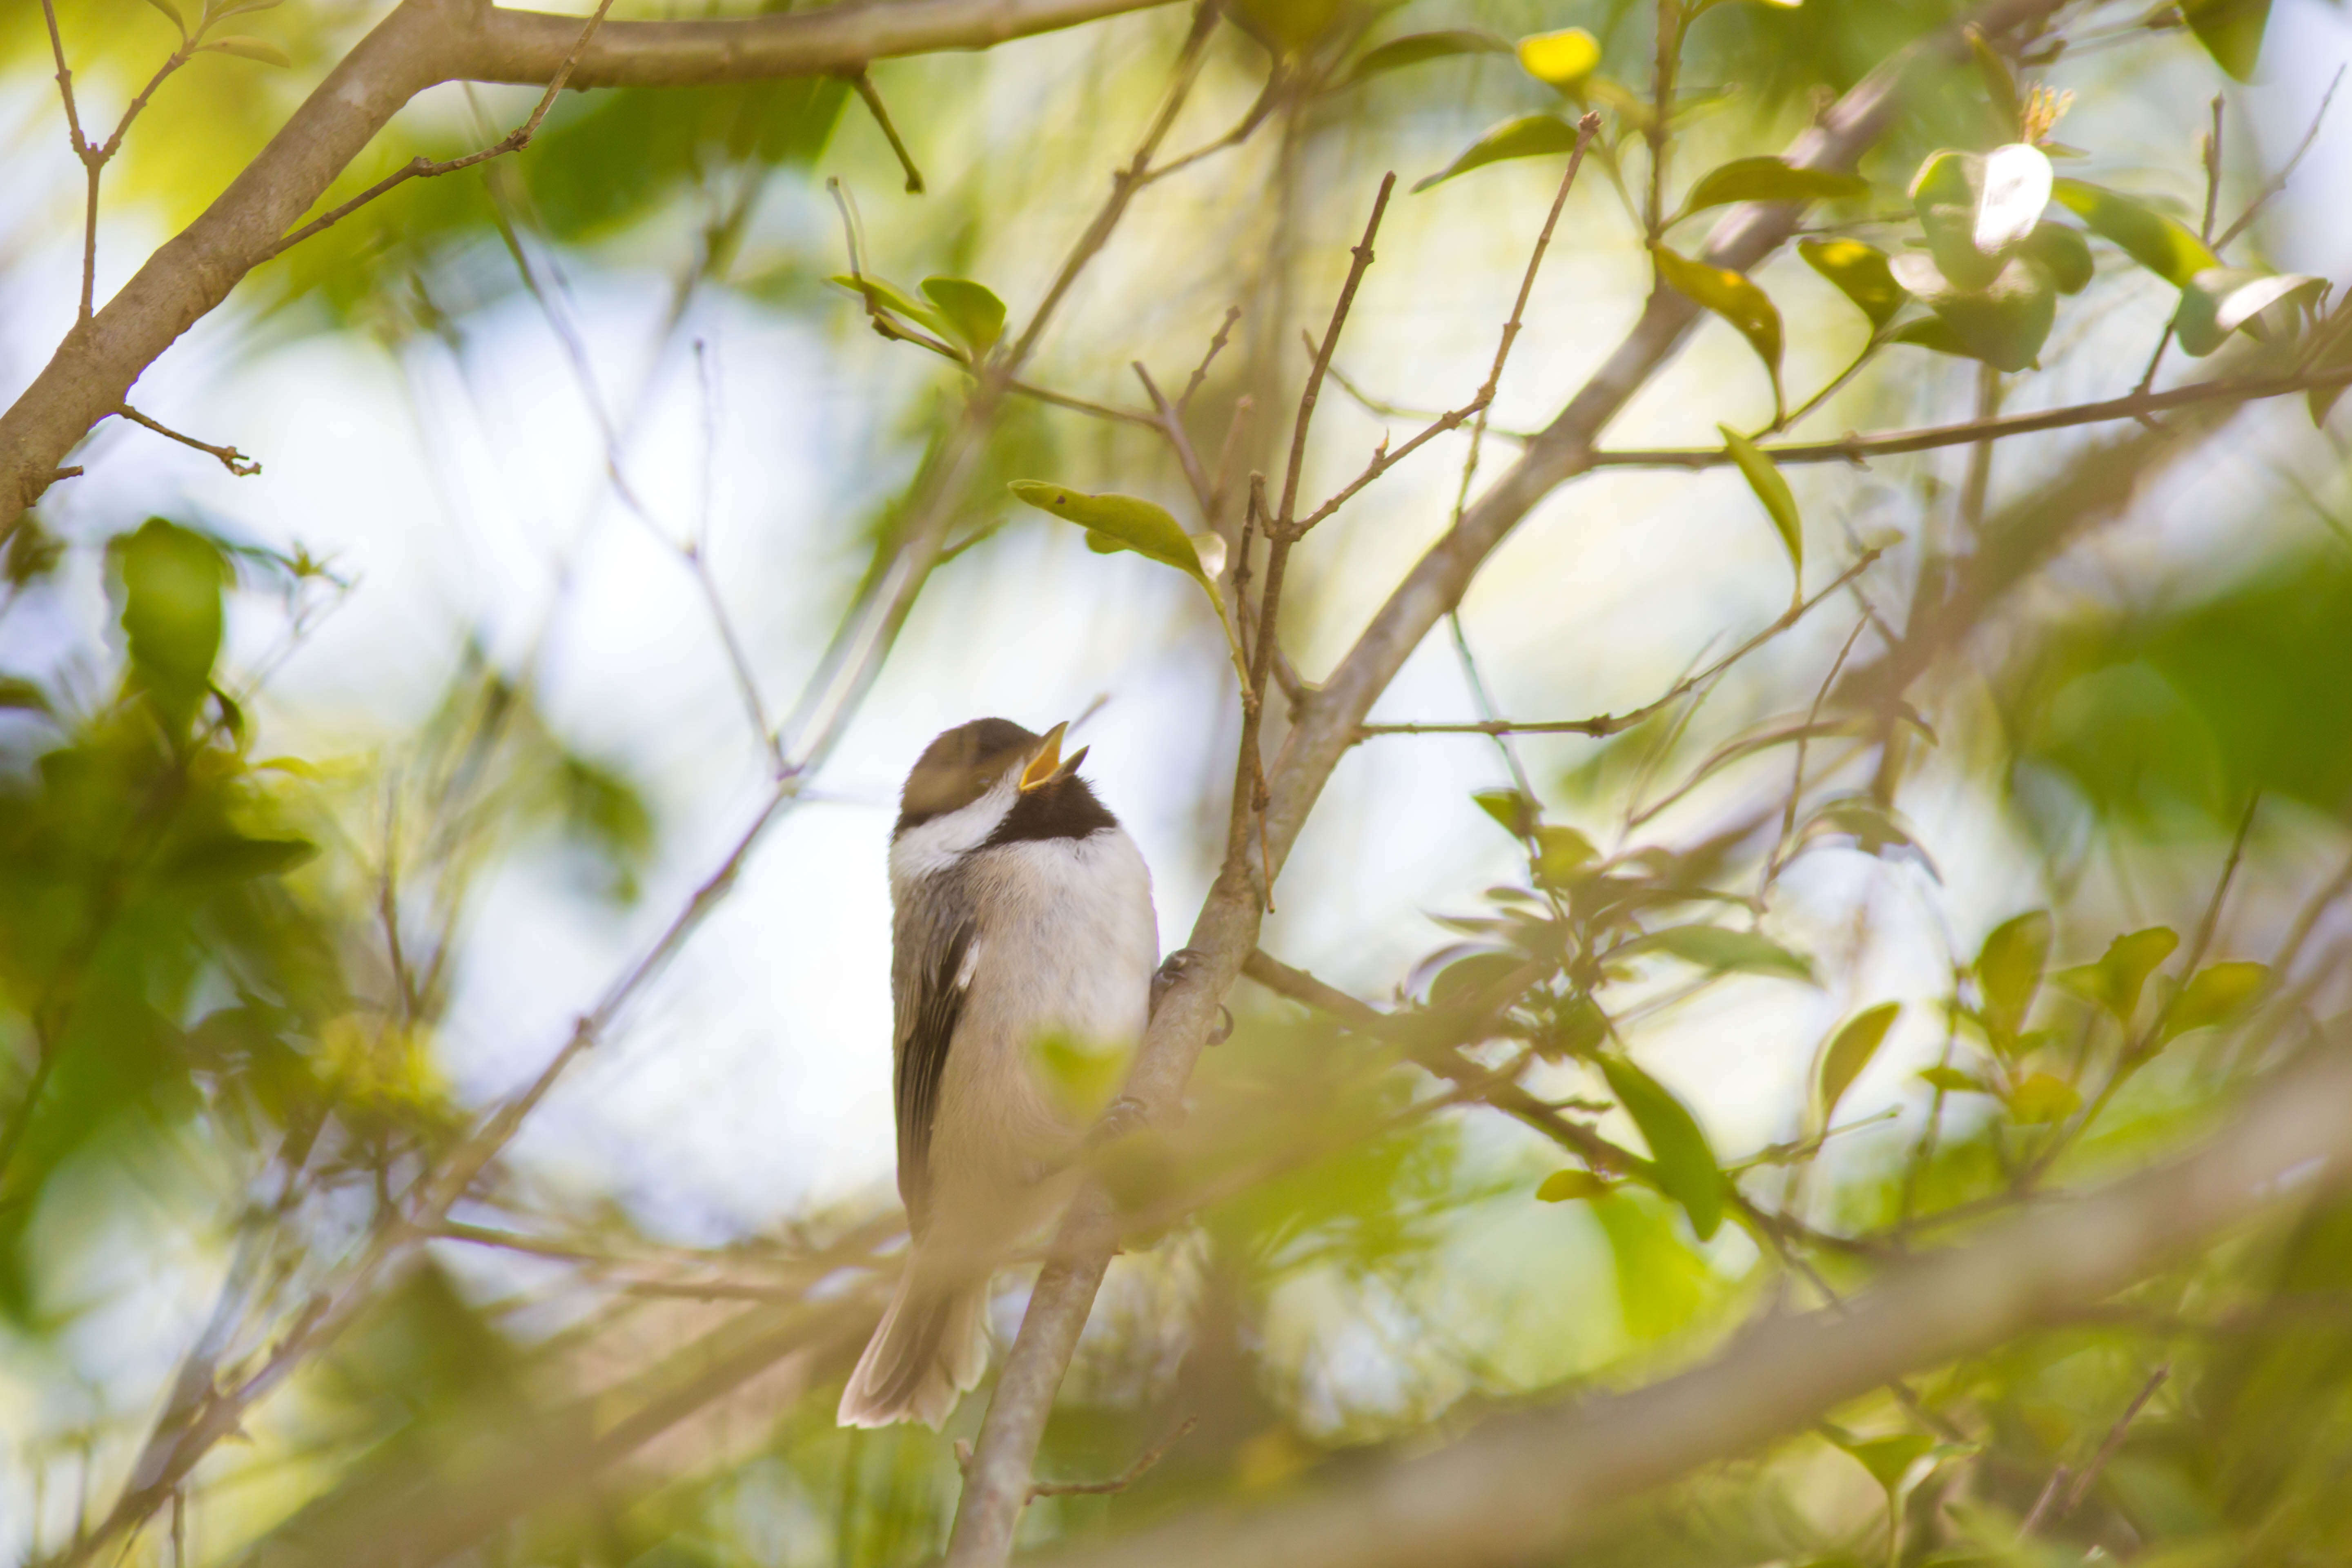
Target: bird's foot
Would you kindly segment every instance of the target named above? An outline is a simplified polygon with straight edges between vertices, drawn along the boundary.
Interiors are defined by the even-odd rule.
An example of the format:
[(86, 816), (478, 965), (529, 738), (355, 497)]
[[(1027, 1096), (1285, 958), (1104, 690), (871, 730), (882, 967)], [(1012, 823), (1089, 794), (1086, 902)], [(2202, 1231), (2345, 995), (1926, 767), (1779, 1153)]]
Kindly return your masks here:
[[(1180, 982), (1206, 961), (1206, 955), (1199, 950), (1188, 947), (1176, 950), (1169, 953), (1152, 977), (1150, 991), (1150, 1009), (1155, 1015), (1165, 995)], [(1223, 1043), (1234, 1033), (1234, 1024), (1230, 1010), (1220, 1005), (1219, 1022), (1205, 1043), (1212, 1046)]]
[(1140, 1100), (1130, 1096), (1121, 1095), (1110, 1103), (1087, 1136), (1087, 1144), (1089, 1149), (1101, 1148), (1141, 1131), (1149, 1124), (1149, 1111)]

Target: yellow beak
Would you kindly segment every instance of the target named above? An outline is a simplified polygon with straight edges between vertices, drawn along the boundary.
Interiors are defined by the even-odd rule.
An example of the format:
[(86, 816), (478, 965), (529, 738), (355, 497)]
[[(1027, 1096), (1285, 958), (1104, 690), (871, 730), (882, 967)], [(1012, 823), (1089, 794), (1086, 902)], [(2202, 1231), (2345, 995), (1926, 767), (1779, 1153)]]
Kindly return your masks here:
[(1018, 783), (1019, 789), (1025, 793), (1041, 787), (1053, 780), (1062, 769), (1060, 743), (1067, 726), (1067, 721), (1056, 724), (1045, 734), (1040, 750), (1024, 769)]

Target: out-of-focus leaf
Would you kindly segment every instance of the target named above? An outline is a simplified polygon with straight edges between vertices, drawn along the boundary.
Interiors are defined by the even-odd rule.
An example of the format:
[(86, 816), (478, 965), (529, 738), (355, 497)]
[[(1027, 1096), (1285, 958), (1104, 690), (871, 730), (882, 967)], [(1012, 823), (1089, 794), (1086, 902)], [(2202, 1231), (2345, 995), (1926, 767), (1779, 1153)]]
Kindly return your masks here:
[(1714, 972), (1734, 971), (1772, 974), (1811, 982), (1814, 976), (1809, 961), (1761, 934), (1702, 924), (1670, 927), (1633, 939), (1616, 949), (1617, 955), (1629, 958), (1659, 952)]
[(2240, 81), (2251, 81), (2255, 72), (2272, 0), (2182, 0), (2179, 9), (2187, 25), (2209, 54), (2224, 71)]
[(1588, 78), (1600, 61), (1601, 52), (1595, 37), (1581, 27), (1570, 28), (1528, 36), (1518, 40), (1515, 51), (1523, 68), (1537, 79), (1561, 90), (1571, 89)]
[(1095, 495), (1047, 481), (1022, 480), (1010, 484), (1011, 492), (1026, 503), (1116, 542), (1118, 545), (1179, 570), (1207, 586), (1209, 583), (1199, 551), (1171, 514), (1154, 503), (1138, 498), (1116, 494)]
[(47, 695), (37, 683), (20, 677), (0, 675), (0, 710), (20, 710), (49, 713), (53, 710)]
[(233, 35), (209, 39), (199, 47), (201, 52), (218, 52), (284, 68), (292, 66), (291, 58), (281, 47), (268, 40), (251, 37)]
[[(1915, 176), (1910, 194), (1937, 270), (1953, 289), (1975, 289), (1989, 286), (2002, 270), (2004, 257), (1979, 249), (1976, 241), (1986, 162), (1981, 154), (1947, 149), (1929, 154)], [(1895, 276), (1910, 286), (1901, 264), (1912, 258), (1898, 258)]]
[(1805, 238), (1797, 247), (1803, 259), (1865, 313), (1874, 330), (1884, 330), (1908, 298), (1908, 293), (1893, 276), (1885, 253), (1857, 240)]
[(1573, 827), (1545, 825), (1536, 829), (1538, 850), (1536, 871), (1538, 879), (1549, 886), (1561, 886), (1576, 872), (1595, 859), (1599, 852), (1587, 837)]
[(1339, 85), (1349, 87), (1379, 74), (1435, 59), (1483, 53), (1512, 53), (1512, 44), (1498, 36), (1478, 29), (1447, 29), (1403, 36), (1375, 47), (1359, 58)]
[(2056, 1123), (2073, 1115), (2082, 1103), (2079, 1093), (2064, 1079), (2046, 1072), (2036, 1072), (2019, 1084), (2007, 1098), (2012, 1118), (2021, 1124), (2036, 1125)]
[(1236, 23), (1278, 53), (1297, 54), (1328, 35), (1348, 7), (1346, 0), (1237, 0), (1229, 14)]
[(2035, 910), (2015, 916), (1994, 929), (1986, 938), (1973, 966), (1986, 1023), (1998, 1045), (2016, 1039), (2042, 983), (2053, 934), (2052, 918), (2046, 910)]
[(1870, 194), (1868, 182), (1854, 174), (1795, 166), (1776, 156), (1753, 156), (1738, 159), (1711, 170), (1692, 185), (1685, 199), (1678, 217), (1727, 204), (1745, 202), (1780, 203), (1861, 199)]
[(1492, 789), (1474, 793), (1472, 800), (1484, 811), (1515, 837), (1527, 837), (1537, 831), (1539, 814), (1536, 804), (1516, 789)]
[[(2313, 373), (2352, 370), (2352, 303), (2340, 302), (2333, 315), (2316, 331), (2309, 365)], [(2306, 405), (2315, 427), (2323, 426), (2332, 407), (2343, 396), (2347, 382), (2340, 381), (2313, 387), (2306, 395)]]
[(1818, 1126), (1827, 1126), (1843, 1095), (1872, 1060), (1902, 1008), (1899, 1002), (1880, 1003), (1855, 1015), (1829, 1037), (1819, 1052), (1813, 1087)]
[(1944, 1065), (1936, 1065), (1920, 1070), (1916, 1076), (1933, 1087), (1945, 1091), (1990, 1094), (1991, 1090), (1981, 1079), (1961, 1069)]
[(1578, 132), (1558, 114), (1535, 112), (1494, 126), (1443, 170), (1416, 183), (1412, 189), (1416, 194), (1475, 169), (1498, 162), (1570, 152), (1576, 143)]
[(2137, 1009), (2147, 979), (2178, 946), (2178, 935), (2168, 928), (2154, 927), (2116, 937), (2100, 961), (2058, 972), (2052, 977), (2082, 995), (2103, 1005), (2126, 1026)]
[(927, 277), (919, 286), (923, 294), (937, 309), (941, 319), (971, 352), (975, 362), (985, 356), (1002, 334), (1007, 311), (1003, 300), (985, 286), (966, 279), (948, 277)]
[(1783, 341), (1781, 316), (1766, 293), (1744, 274), (1684, 257), (1663, 244), (1652, 247), (1660, 278), (1672, 288), (1731, 323), (1749, 342), (1770, 376), (1776, 419), (1782, 406), (1780, 375)]
[(1802, 521), (1790, 487), (1772, 461), (1755, 443), (1728, 425), (1717, 424), (1729, 455), (1768, 514), (1791, 563), (1794, 580), (1792, 598), (1801, 598), (1803, 550)]
[(126, 593), (121, 616), (133, 671), (176, 733), (184, 732), (210, 687), (211, 671), (222, 641), (224, 620), (222, 593), (228, 577), (227, 564), (214, 541), (160, 518), (150, 518), (135, 533), (118, 537), (111, 545)]
[(1228, 547), (1223, 536), (1212, 531), (1204, 531), (1189, 536), (1200, 563), (1201, 570), (1206, 578), (1213, 580), (1220, 576), (1223, 571), (1228, 556)]
[(173, 0), (148, 0), (149, 4), (170, 19), (184, 39), (187, 33), (187, 27), (182, 13)]
[(949, 322), (941, 314), (885, 279), (870, 275), (835, 275), (828, 280), (865, 299), (871, 307), (879, 307), (942, 337), (950, 335)]
[(1898, 1494), (1912, 1468), (1936, 1447), (1935, 1438), (1923, 1434), (1906, 1433), (1864, 1440), (1842, 1433), (1832, 1436), (1832, 1441), (1855, 1459), (1891, 1499)]
[(1909, 859), (1940, 883), (1940, 872), (1932, 857), (1886, 806), (1868, 795), (1853, 795), (1826, 801), (1809, 816), (1800, 837), (1807, 844), (1826, 836), (1843, 835), (1861, 851), (1884, 859)]
[(2094, 279), (2095, 262), (2086, 239), (2080, 232), (2065, 225), (2045, 220), (2038, 223), (2019, 247), (2019, 255), (2039, 265), (2060, 292), (2070, 296), (2080, 293)]
[(200, 839), (173, 855), (165, 866), (166, 874), (177, 880), (194, 882), (228, 882), (281, 874), (314, 857), (318, 847), (306, 840), (250, 838), (230, 833)]
[(2050, 279), (2031, 261), (2021, 257), (2010, 259), (1988, 286), (1962, 289), (1942, 275), (1930, 257), (1914, 252), (1896, 258), (1892, 267), (1898, 280), (1933, 309), (1968, 354), (2007, 373), (2032, 368), (2054, 322), (2056, 290)]
[(1550, 1028), (1537, 1037), (1538, 1054), (1551, 1061), (1589, 1056), (1608, 1037), (1609, 1021), (1588, 994), (1579, 993), (1555, 998), (1551, 1007)]
[(2187, 226), (2134, 199), (2084, 182), (2061, 178), (2053, 183), (2053, 199), (2078, 215), (2092, 230), (2115, 244), (2141, 265), (2179, 288), (2187, 289), (2198, 273), (2221, 265), (2209, 247)]
[(2198, 972), (2173, 1002), (2163, 1025), (2166, 1038), (2224, 1022), (2243, 1011), (2268, 984), (2269, 967), (2260, 963), (2231, 962), (2210, 965)]
[(1948, 323), (1939, 317), (1931, 315), (1913, 321), (1897, 329), (1887, 340), (1891, 342), (1920, 347), (1956, 357), (1969, 358), (1975, 357)]
[(1724, 1204), (1724, 1179), (1715, 1155), (1698, 1122), (1678, 1099), (1627, 1058), (1611, 1053), (1601, 1059), (1608, 1084), (1643, 1134), (1654, 1162), (1661, 1189), (1685, 1209), (1699, 1239), (1709, 1239), (1720, 1224)]
[(2242, 328), (2253, 333), (2258, 328), (2257, 317), (2273, 307), (2292, 301), (2313, 306), (2329, 288), (2326, 279), (2301, 274), (2268, 274), (2247, 268), (2218, 268), (2198, 272), (2183, 292), (2173, 322), (2183, 351), (2193, 356), (2204, 356), (2217, 350), (2232, 331)]
[(1965, 29), (1970, 50), (1992, 107), (2003, 126), (2012, 134), (2022, 134), (2022, 101), (2015, 78), (2006, 59), (1992, 48), (1980, 29), (1972, 25)]
[(1526, 965), (1528, 960), (1516, 952), (1481, 952), (1461, 958), (1440, 972), (1432, 982), (1428, 1000), (1432, 1009), (1448, 1009), (1481, 1003), (1500, 982)]
[(1546, 1177), (1538, 1186), (1535, 1194), (1539, 1201), (1553, 1204), (1593, 1198), (1606, 1194), (1612, 1190), (1612, 1184), (1589, 1171), (1570, 1168), (1558, 1171)]
[(2038, 224), (2050, 201), (2054, 176), (2048, 157), (2037, 148), (2019, 142), (2003, 146), (1984, 156), (1973, 237), (1977, 250), (1992, 256), (2025, 238)]

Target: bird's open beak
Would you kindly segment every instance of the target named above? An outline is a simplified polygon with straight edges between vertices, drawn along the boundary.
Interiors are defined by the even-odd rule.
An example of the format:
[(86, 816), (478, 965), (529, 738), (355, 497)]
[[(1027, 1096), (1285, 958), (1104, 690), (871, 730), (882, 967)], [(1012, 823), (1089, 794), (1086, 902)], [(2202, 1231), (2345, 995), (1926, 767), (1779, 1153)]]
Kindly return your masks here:
[(1019, 789), (1025, 793), (1041, 788), (1073, 773), (1087, 753), (1087, 748), (1081, 748), (1064, 761), (1060, 752), (1060, 742), (1068, 726), (1065, 721), (1055, 725), (1046, 733), (1040, 750), (1024, 769), (1019, 781)]

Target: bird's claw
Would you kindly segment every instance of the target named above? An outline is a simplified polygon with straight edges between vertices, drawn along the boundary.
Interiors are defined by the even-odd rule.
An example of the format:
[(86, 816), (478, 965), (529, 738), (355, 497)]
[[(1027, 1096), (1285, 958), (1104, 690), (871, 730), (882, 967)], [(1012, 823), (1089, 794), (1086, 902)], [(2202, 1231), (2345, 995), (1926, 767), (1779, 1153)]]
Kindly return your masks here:
[(1140, 1100), (1130, 1096), (1121, 1095), (1108, 1106), (1087, 1138), (1088, 1147), (1097, 1148), (1113, 1142), (1143, 1130), (1149, 1121), (1148, 1110)]
[[(1206, 954), (1196, 949), (1186, 947), (1170, 952), (1153, 975), (1150, 990), (1150, 1006), (1153, 1015), (1168, 993), (1196, 967), (1206, 962)], [(1234, 1033), (1234, 1024), (1231, 1011), (1221, 1005), (1219, 1008), (1219, 1022), (1205, 1043), (1212, 1046), (1223, 1043)]]

